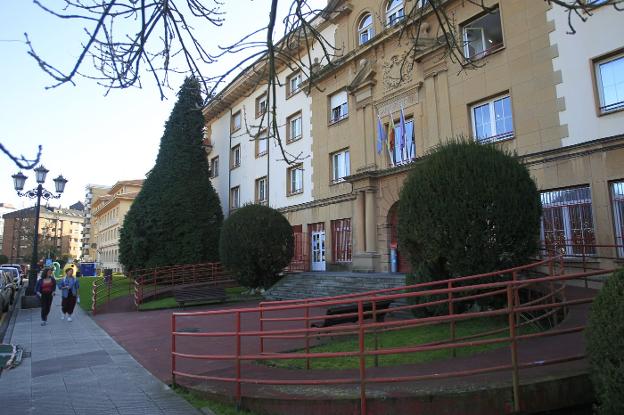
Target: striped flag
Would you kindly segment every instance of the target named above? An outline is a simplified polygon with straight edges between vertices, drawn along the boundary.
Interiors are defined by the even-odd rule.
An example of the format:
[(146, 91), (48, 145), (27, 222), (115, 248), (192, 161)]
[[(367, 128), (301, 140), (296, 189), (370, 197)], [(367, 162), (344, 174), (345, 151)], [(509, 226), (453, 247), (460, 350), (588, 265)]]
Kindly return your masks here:
[(378, 132), (377, 143), (377, 153), (380, 154), (382, 153), (383, 147), (384, 142), (386, 139), (382, 122), (380, 117), (377, 114), (378, 120), (378, 129), (377, 134)]
[(405, 158), (404, 153), (406, 145), (407, 134), (406, 133), (406, 126), (404, 112), (403, 108), (401, 105), (400, 116), (400, 132), (401, 136), (400, 143), (400, 153), (402, 158)]
[(388, 136), (388, 149), (390, 156), (391, 163), (394, 165), (395, 137), (395, 127), (396, 129), (393, 119), (393, 115), (394, 114), (390, 113), (390, 118)]

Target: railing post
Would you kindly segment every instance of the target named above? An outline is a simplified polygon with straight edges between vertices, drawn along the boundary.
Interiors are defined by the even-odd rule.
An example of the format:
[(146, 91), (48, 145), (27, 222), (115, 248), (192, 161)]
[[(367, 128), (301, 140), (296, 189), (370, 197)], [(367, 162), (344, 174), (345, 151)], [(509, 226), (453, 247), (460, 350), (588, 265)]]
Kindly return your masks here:
[[(453, 294), (451, 290), (452, 290), (453, 286), (452, 281), (449, 281), (447, 286), (449, 290), (448, 294), (448, 310), (449, 316), (453, 316), (454, 314)], [(450, 333), (450, 338), (453, 343), (455, 342), (456, 332), (455, 322), (452, 318), (449, 325)], [(451, 348), (452, 358), (456, 357), (456, 348)]]
[[(518, 306), (520, 305), (519, 292), (519, 287), (516, 283), (518, 279), (517, 276), (517, 271), (513, 271), (512, 274), (512, 280), (514, 284), (513, 287), (515, 305)], [(514, 313), (515, 315), (515, 321), (517, 326), (519, 327), (520, 321), (520, 314), (518, 313)]]
[(172, 313), (171, 324), (172, 335), (171, 338), (171, 348), (172, 352), (171, 356), (172, 378), (172, 385), (176, 387), (176, 377), (175, 373), (176, 369), (176, 361), (175, 357), (176, 349), (176, 338), (175, 334), (176, 330), (176, 324), (175, 313)]
[[(372, 300), (372, 319), (373, 323), (377, 323), (377, 318), (376, 301)], [(374, 350), (377, 351), (378, 349), (378, 334), (376, 326), (373, 330), (374, 340)], [(378, 356), (379, 355), (375, 354), (374, 359), (374, 367), (378, 367)]]
[(260, 336), (260, 354), (264, 353), (264, 334), (263, 336), (264, 328), (264, 312), (263, 308), (264, 308), (262, 304), (259, 305), (260, 309), (259, 313), (260, 315), (260, 323), (259, 321), (261, 335)]
[(92, 299), (91, 310), (93, 315), (97, 314), (96, 313), (96, 309), (97, 295), (96, 281), (93, 281), (92, 288)]
[(240, 334), (241, 330), (241, 315), (240, 311), (236, 311), (236, 359), (235, 363), (236, 377), (236, 396), (237, 408), (240, 408), (241, 404), (241, 364), (240, 360), (241, 348), (241, 338)]
[[(305, 344), (306, 354), (310, 354), (309, 332), (309, 309), (308, 302), (309, 301), (305, 300), (306, 307), (305, 308), (305, 320), (304, 325), (306, 330), (305, 337)], [(308, 355), (306, 358), (306, 369), (309, 370), (310, 368), (310, 359)]]
[(365, 383), (366, 371), (366, 364), (364, 352), (365, 352), (364, 331), (363, 323), (364, 319), (363, 312), (363, 302), (360, 298), (358, 301), (358, 316), (359, 357), (359, 367), (360, 385), (361, 415), (366, 415), (366, 387)]
[(520, 411), (519, 390), (519, 384), (518, 361), (517, 350), (516, 327), (515, 321), (514, 300), (513, 287), (509, 284), (507, 287), (507, 298), (508, 318), (510, 342), (510, 346), (512, 365), (512, 379), (513, 387), (514, 409), (515, 412)]

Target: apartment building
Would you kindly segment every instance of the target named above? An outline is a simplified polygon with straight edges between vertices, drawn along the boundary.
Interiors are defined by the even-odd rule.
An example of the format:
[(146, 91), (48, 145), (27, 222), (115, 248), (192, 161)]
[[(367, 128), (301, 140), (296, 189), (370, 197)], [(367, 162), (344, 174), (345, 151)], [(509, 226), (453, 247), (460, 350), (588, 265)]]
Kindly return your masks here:
[[(544, 209), (542, 236), (545, 246), (558, 252), (577, 254), (579, 249), (571, 244), (622, 244), (624, 156), (622, 148), (623, 128), (624, 71), (622, 55), (624, 27), (616, 22), (622, 17), (611, 7), (600, 9), (585, 23), (577, 22), (575, 35), (568, 35), (567, 15), (558, 6), (520, 0), (486, 1), (487, 10), (473, 2), (447, 1), (445, 6), (459, 44), (457, 51), (475, 64), (464, 71), (440, 38), (439, 21), (427, 1), (331, 1), (323, 24), (330, 29), (338, 56), (315, 72), (315, 87), (299, 99), (305, 100), (303, 116), (311, 135), (304, 138), (311, 147), (310, 157), (303, 162), (302, 198), (291, 191), (298, 188), (297, 175), (289, 173), (298, 167), (282, 166), (273, 159), (264, 159), (269, 173), (270, 205), (281, 210), (291, 223), (307, 270), (390, 271), (392, 251), (398, 255), (398, 271), (409, 271), (409, 263), (397, 246), (397, 203), (402, 185), (413, 164), (447, 138), (461, 136), (513, 151), (526, 163), (541, 192)], [(249, 139), (240, 141), (230, 133), (238, 130), (237, 114), (244, 108), (253, 108), (257, 96), (238, 79), (224, 90), (230, 101), (220, 99), (220, 119), (209, 108), (205, 112), (208, 126), (221, 125), (220, 140), (212, 140), (223, 170), (228, 176), (213, 179), (226, 212), (245, 202), (260, 202), (255, 185), (262, 174)], [(412, 8), (418, 9), (418, 19), (407, 24), (420, 30), (416, 49), (403, 28)], [(280, 121), (286, 126), (291, 108), (281, 110)], [(272, 178), (282, 170), (287, 183)]]
[(144, 180), (125, 180), (116, 182), (105, 194), (103, 194), (94, 198), (91, 207), (91, 227), (92, 231), (91, 238), (95, 241), (96, 261), (99, 267), (112, 269), (117, 272), (122, 272), (122, 266), (119, 262), (119, 234), (122, 227), (124, 218), (142, 187)]
[(81, 260), (84, 262), (93, 262), (97, 259), (96, 247), (95, 249), (96, 240), (92, 228), (92, 202), (98, 197), (107, 193), (111, 188), (106, 186), (90, 184), (85, 187), (84, 215), (84, 221), (82, 239), (82, 249)]
[(0, 247), (2, 246), (3, 240), (4, 226), (4, 222), (3, 215), (7, 213), (11, 212), (15, 210), (15, 208), (12, 204), (8, 203), (0, 203)]

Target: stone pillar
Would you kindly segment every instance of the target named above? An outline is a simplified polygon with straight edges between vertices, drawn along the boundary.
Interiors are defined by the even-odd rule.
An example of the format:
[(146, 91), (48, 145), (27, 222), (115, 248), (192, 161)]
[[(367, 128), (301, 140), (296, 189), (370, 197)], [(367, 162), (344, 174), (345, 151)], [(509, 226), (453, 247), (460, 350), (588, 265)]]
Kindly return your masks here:
[(365, 226), (366, 248), (366, 252), (376, 252), (376, 240), (377, 236), (376, 231), (376, 223), (375, 194), (374, 190), (367, 190), (365, 193)]
[(356, 199), (353, 205), (354, 209), (353, 217), (354, 219), (353, 228), (355, 232), (355, 246), (354, 252), (358, 253), (366, 251), (365, 238), (364, 208), (365, 206), (364, 196), (364, 192), (359, 192), (358, 190)]

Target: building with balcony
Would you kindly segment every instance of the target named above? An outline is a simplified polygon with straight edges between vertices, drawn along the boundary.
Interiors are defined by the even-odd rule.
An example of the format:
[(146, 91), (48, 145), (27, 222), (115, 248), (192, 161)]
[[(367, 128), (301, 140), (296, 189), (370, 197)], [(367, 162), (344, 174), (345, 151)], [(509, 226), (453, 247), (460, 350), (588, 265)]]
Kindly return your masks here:
[(81, 260), (84, 262), (93, 262), (97, 260), (96, 249), (96, 242), (92, 227), (92, 205), (94, 200), (98, 197), (107, 193), (110, 189), (110, 187), (99, 185), (90, 184), (85, 187), (86, 194), (85, 192), (84, 208), (83, 212), (84, 214), (84, 221), (82, 239), (82, 251)]

